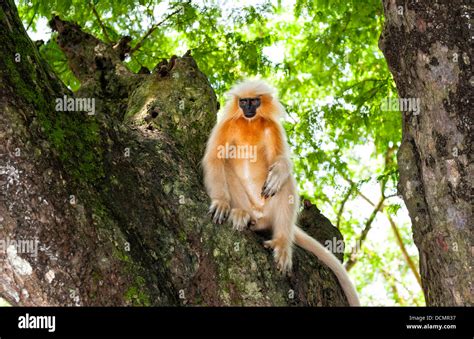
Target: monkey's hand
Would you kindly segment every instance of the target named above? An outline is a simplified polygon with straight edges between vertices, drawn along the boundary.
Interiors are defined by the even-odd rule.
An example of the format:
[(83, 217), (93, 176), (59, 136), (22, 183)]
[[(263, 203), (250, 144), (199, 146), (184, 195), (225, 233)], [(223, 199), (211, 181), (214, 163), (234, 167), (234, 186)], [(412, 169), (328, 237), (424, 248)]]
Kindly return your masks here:
[(230, 205), (227, 201), (216, 199), (212, 201), (208, 214), (210, 214), (212, 219), (214, 223), (219, 224), (223, 224), (227, 219), (230, 213)]
[(266, 180), (262, 189), (261, 195), (266, 198), (272, 197), (278, 192), (289, 177), (290, 173), (290, 170), (286, 162), (282, 161), (278, 161), (270, 166), (268, 174)]

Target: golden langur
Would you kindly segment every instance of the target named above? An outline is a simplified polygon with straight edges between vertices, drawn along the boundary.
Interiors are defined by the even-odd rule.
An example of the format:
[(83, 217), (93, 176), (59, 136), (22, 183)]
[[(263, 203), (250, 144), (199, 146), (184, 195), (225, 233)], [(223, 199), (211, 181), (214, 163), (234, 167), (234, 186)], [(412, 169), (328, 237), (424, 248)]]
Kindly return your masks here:
[(245, 81), (229, 90), (227, 103), (223, 109), (221, 119), (213, 129), (208, 141), (203, 163), (205, 185), (211, 200), (210, 213), (215, 223), (221, 224), (229, 218), (235, 230), (240, 231), (247, 227), (254, 231), (272, 229), (272, 239), (265, 242), (264, 246), (273, 249), (275, 260), (279, 269), (283, 272), (290, 272), (292, 265), (292, 247), (294, 243), (313, 253), (335, 273), (351, 306), (359, 306), (359, 299), (346, 271), (337, 258), (321, 244), (295, 225), (299, 206), (297, 187), (292, 171), (292, 165), (284, 131), (279, 121), (285, 110), (275, 97), (271, 88), (262, 81)]

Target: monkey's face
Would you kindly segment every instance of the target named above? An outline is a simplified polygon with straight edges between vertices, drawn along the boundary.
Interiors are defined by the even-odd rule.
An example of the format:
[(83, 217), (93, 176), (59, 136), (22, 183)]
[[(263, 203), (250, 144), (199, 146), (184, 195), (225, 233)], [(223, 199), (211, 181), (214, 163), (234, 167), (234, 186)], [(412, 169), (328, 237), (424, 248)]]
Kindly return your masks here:
[(242, 110), (246, 118), (252, 118), (256, 115), (257, 111), (257, 109), (260, 105), (261, 104), (261, 100), (258, 96), (254, 98), (239, 98), (239, 106)]

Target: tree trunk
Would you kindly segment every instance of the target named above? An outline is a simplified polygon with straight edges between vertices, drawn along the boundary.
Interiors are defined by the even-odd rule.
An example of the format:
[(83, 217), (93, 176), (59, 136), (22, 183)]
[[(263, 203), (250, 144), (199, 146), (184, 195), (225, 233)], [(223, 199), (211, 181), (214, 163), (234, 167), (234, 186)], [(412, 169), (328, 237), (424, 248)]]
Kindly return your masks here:
[[(203, 189), (199, 164), (207, 137), (215, 121), (218, 102), (207, 78), (201, 73), (192, 57), (187, 55), (159, 63), (151, 74), (132, 74), (121, 61), (129, 47), (126, 38), (114, 48), (83, 32), (79, 26), (54, 18), (49, 23), (58, 33), (58, 44), (65, 53), (72, 70), (81, 83), (81, 89), (74, 94), (62, 84), (41, 57), (24, 30), (12, 0), (0, 1), (0, 55), (0, 246), (1, 271), (0, 276), (0, 296), (13, 305), (319, 305), (323, 306), (348, 305), (334, 275), (311, 255), (301, 250), (296, 250), (294, 271), (292, 277), (282, 277), (276, 270), (272, 254), (261, 246), (262, 237), (249, 231), (234, 232), (229, 225), (219, 226), (212, 224), (208, 215), (208, 198)], [(95, 98), (95, 116), (79, 111), (59, 111), (56, 98)], [(31, 241), (31, 246), (17, 247), (20, 241)], [(312, 222), (324, 222), (325, 218), (320, 216)]]
[(420, 252), (420, 269), (427, 306), (473, 305), (472, 268), (472, 245), (473, 241), (472, 224), (472, 107), (473, 103), (472, 44), (469, 7), (468, 1), (455, 0), (445, 1), (406, 1), (384, 0), (385, 26), (379, 43), (395, 80), (400, 98), (414, 100), (419, 99), (420, 110), (403, 108), (403, 137), (398, 156), (400, 178), (399, 189), (407, 206), (412, 222), (414, 240)]

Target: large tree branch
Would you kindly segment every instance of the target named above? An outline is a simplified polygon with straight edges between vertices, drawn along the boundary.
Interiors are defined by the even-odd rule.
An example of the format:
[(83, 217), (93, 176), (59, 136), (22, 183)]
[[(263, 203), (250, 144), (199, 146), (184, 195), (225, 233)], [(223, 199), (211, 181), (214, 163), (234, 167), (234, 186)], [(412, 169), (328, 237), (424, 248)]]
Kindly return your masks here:
[(92, 82), (99, 83), (103, 88), (108, 87), (116, 81), (120, 81), (123, 86), (124, 79), (134, 75), (123, 64), (119, 54), (110, 46), (82, 30), (80, 26), (74, 23), (63, 21), (57, 15), (51, 19), (49, 23), (52, 29), (58, 32), (57, 43), (66, 55), (71, 69), (82, 85)]

